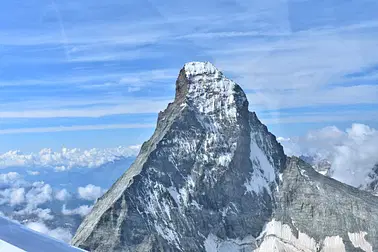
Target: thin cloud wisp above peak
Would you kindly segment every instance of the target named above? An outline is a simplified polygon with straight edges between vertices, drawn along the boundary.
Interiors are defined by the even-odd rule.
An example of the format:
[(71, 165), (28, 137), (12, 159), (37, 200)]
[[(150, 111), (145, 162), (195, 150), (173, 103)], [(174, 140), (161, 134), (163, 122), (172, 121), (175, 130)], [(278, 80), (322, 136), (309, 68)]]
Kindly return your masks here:
[[(170, 0), (164, 4), (156, 1), (135, 1), (129, 2), (114, 0), (104, 3), (85, 0), (80, 2), (55, 0), (51, 3), (37, 2), (32, 5), (27, 3), (17, 4), (10, 2), (4, 5), (0, 14), (0, 52), (3, 57), (0, 84), (0, 136), (45, 133), (102, 130), (110, 140), (113, 136), (112, 130), (131, 127), (142, 132), (144, 128), (153, 126), (144, 116), (156, 115), (173, 99), (175, 81), (181, 67), (188, 61), (211, 61), (230, 78), (239, 83), (249, 96), (250, 110), (271, 112), (269, 116), (263, 118), (268, 124), (295, 123), (304, 128), (311, 127), (310, 123), (325, 121), (338, 124), (366, 118), (375, 126), (378, 122), (372, 111), (365, 108), (370, 105), (377, 106), (377, 72), (365, 70), (378, 67), (378, 21), (373, 10), (378, 8), (378, 4), (372, 1), (359, 1), (320, 3), (314, 0), (306, 1), (261, 1), (201, 2), (179, 3)], [(302, 114), (293, 110), (310, 106), (316, 112), (327, 108), (336, 110), (334, 115)], [(357, 111), (345, 113), (337, 109), (341, 106), (355, 106)], [(294, 109), (287, 115), (283, 116), (275, 112), (285, 109)], [(125, 116), (140, 120), (126, 123)], [(97, 118), (96, 124), (88, 121), (92, 118)], [(349, 15), (352, 8), (357, 15)], [(74, 126), (70, 118), (78, 120)], [(331, 13), (323, 10), (336, 9)], [(61, 143), (67, 139), (56, 139)], [(314, 17), (313, 10), (319, 14)], [(354, 73), (364, 72), (361, 76)]]
[(28, 128), (20, 128), (4, 129), (0, 129), (0, 135), (12, 134), (31, 133), (49, 133), (58, 132), (81, 131), (93, 131), (100, 130), (123, 129), (136, 129), (149, 128), (153, 128), (157, 125), (153, 124), (108, 124), (104, 125), (88, 125), (68, 126), (50, 127)]

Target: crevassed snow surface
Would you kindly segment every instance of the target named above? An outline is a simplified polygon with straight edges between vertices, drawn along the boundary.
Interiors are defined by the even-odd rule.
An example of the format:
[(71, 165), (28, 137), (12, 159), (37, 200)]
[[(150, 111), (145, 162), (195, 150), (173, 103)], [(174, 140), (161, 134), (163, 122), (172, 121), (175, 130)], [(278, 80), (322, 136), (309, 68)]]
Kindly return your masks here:
[(28, 252), (81, 252), (86, 251), (81, 249), (73, 247), (63, 242), (47, 236), (32, 230), (22, 225), (0, 216), (0, 251), (15, 252), (27, 251)]

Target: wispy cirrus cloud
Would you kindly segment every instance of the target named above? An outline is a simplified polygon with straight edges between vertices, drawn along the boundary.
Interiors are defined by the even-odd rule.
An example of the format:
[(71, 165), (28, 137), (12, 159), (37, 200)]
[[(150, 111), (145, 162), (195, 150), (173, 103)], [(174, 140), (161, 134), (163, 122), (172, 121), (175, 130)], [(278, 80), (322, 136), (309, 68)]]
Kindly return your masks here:
[(377, 104), (378, 85), (356, 85), (356, 86), (323, 88), (319, 89), (315, 88), (311, 89), (293, 89), (285, 91), (280, 90), (270, 91), (257, 91), (257, 92), (248, 94), (251, 106), (253, 107), (279, 109), (292, 108), (304, 106), (335, 105), (343, 105), (347, 104), (351, 105), (356, 104)]
[(38, 110), (7, 111), (0, 112), (0, 117), (3, 118), (60, 118), (75, 117), (79, 118), (92, 117), (100, 117), (110, 115), (124, 114), (147, 113), (155, 113), (159, 112), (163, 107), (164, 109), (166, 103), (162, 101), (152, 102), (154, 101), (147, 101), (143, 104), (135, 104), (130, 106), (122, 104), (123, 105), (116, 105), (104, 107), (86, 108), (80, 108), (68, 109), (64, 108), (60, 109), (45, 109), (41, 108)]
[(360, 111), (350, 111), (338, 112), (336, 115), (331, 109), (329, 112), (315, 113), (307, 113), (303, 112), (299, 113), (291, 113), (288, 115), (283, 114), (274, 112), (271, 112), (276, 115), (270, 115), (270, 112), (264, 113), (261, 115), (258, 114), (264, 124), (271, 125), (298, 124), (305, 123), (334, 123), (347, 122), (360, 121), (372, 123), (376, 123), (377, 121), (378, 112), (374, 111), (367, 111), (363, 113)]
[(376, 52), (372, 52), (373, 48), (377, 46), (378, 26), (372, 31), (367, 31), (363, 28), (346, 29), (327, 27), (297, 32), (292, 32), (290, 35), (267, 41), (261, 40), (254, 43), (244, 41), (233, 44), (224, 44), (218, 43), (216, 51), (221, 53), (216, 59), (221, 68), (237, 76), (237, 78), (245, 87), (258, 90), (263, 89), (274, 89), (315, 88), (331, 84), (341, 79), (347, 74), (377, 63), (376, 56)]
[[(31, 7), (26, 4), (16, 6), (12, 3), (7, 3), (3, 10), (18, 10), (13, 12), (4, 12), (0, 21), (12, 18), (23, 21), (12, 26), (4, 21), (0, 23), (0, 43), (3, 47), (4, 63), (1, 81), (0, 114), (3, 134), (20, 133), (89, 130), (94, 128), (73, 126), (64, 121), (61, 128), (55, 125), (63, 118), (77, 118), (79, 124), (84, 125), (85, 118), (99, 118), (97, 129), (111, 129), (103, 125), (120, 125), (124, 124), (118, 117), (110, 124), (105, 117), (115, 115), (155, 114), (166, 107), (173, 97), (175, 80), (179, 70), (186, 61), (201, 60), (210, 60), (227, 75), (241, 84), (248, 94), (252, 111), (271, 111), (271, 117), (265, 118), (270, 122), (312, 122), (333, 119), (329, 114), (322, 119), (320, 115), (308, 114), (302, 116), (297, 112), (291, 112), (291, 116), (271, 118), (275, 111), (288, 108), (311, 107), (315, 109), (345, 105), (376, 104), (377, 91), (376, 87), (377, 79), (373, 72), (358, 77), (352, 74), (378, 64), (377, 60), (378, 22), (372, 11), (378, 5), (372, 1), (340, 1), (325, 3), (317, 1), (264, 1), (198, 2), (178, 3), (171, 1), (164, 4), (153, 1), (128, 2), (113, 0), (106, 4), (90, 2), (57, 1), (53, 4), (38, 3), (29, 15), (23, 14), (22, 10)], [(373, 113), (361, 108), (355, 113), (335, 115), (335, 123), (354, 118), (367, 118)], [(51, 118), (45, 125), (39, 125), (36, 129), (29, 126), (37, 120)], [(350, 8), (363, 15), (349, 15)], [(26, 119), (12, 125), (10, 121), (21, 118)], [(310, 10), (317, 10), (318, 15), (314, 16)], [(328, 14), (327, 9), (338, 10)]]
[(136, 129), (145, 128), (153, 128), (157, 125), (153, 124), (107, 124), (105, 125), (90, 125), (68, 126), (53, 127), (27, 128), (5, 129), (0, 129), (0, 135), (9, 134), (33, 133), (45, 133), (54, 132), (75, 131), (80, 131), (99, 130), (122, 129), (127, 129), (138, 128)]
[(156, 81), (171, 81), (178, 77), (177, 76), (179, 69), (169, 68), (164, 69), (156, 69), (127, 72), (121, 70), (104, 73), (99, 73), (95, 71), (79, 71), (73, 75), (61, 75), (61, 74), (48, 77), (44, 77), (36, 79), (3, 80), (0, 81), (0, 87), (4, 88), (11, 87), (36, 86), (36, 87), (40, 86), (46, 88), (50, 86), (66, 86), (68, 85), (72, 88), (85, 86), (90, 87), (105, 83), (119, 83), (127, 87), (127, 84), (132, 83), (142, 83), (147, 85)]

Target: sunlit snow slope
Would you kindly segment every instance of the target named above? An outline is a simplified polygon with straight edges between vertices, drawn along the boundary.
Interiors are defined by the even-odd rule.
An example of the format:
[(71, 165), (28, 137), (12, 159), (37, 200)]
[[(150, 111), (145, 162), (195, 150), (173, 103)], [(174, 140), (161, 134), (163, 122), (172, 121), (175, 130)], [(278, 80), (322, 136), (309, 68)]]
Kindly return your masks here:
[(73, 252), (86, 251), (81, 249), (73, 247), (65, 243), (29, 229), (22, 225), (0, 216), (0, 252), (21, 252), (25, 251), (30, 252)]

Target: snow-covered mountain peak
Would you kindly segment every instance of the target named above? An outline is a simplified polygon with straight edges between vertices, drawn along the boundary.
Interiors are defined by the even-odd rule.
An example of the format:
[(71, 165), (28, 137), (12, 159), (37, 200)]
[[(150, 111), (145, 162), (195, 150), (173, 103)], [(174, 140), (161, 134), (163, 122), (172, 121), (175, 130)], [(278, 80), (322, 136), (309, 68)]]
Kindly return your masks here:
[(207, 74), (211, 74), (215, 75), (217, 74), (221, 74), (220, 72), (212, 63), (208, 62), (189, 62), (184, 65), (185, 72), (187, 77), (190, 78), (197, 75)]
[(92, 252), (149, 252), (156, 251), (187, 252), (191, 251), (210, 252), (230, 251), (279, 252), (378, 251), (378, 198), (352, 187), (342, 184), (315, 171), (309, 164), (298, 158), (285, 156), (282, 147), (253, 112), (248, 111), (248, 104), (245, 94), (237, 84), (224, 76), (209, 63), (187, 63), (181, 71), (176, 83), (176, 97), (159, 116), (155, 132), (149, 140), (144, 143), (134, 163), (114, 185), (96, 203), (91, 212), (84, 220), (71, 243)]
[(282, 149), (273, 136), (254, 114), (248, 111), (248, 102), (245, 94), (239, 85), (227, 78), (210, 63), (193, 62), (187, 64), (181, 69), (176, 84), (176, 98), (159, 115), (156, 129), (151, 139), (144, 143), (136, 160), (127, 171), (97, 203), (78, 229), (72, 243), (90, 251), (155, 251), (158, 245), (160, 251), (206, 251), (209, 242), (220, 239), (225, 241), (239, 237), (245, 242), (252, 242), (247, 237), (256, 237), (270, 218), (273, 207), (274, 195), (277, 191), (279, 174), (285, 163), (285, 156)]
[(176, 88), (176, 101), (183, 106), (188, 105), (196, 110), (201, 114), (216, 115), (217, 118), (221, 119), (226, 117), (230, 119), (235, 119), (242, 110), (247, 112), (248, 108), (248, 102), (245, 94), (238, 84), (227, 78), (212, 64), (208, 62), (190, 62), (185, 64), (178, 77)]

